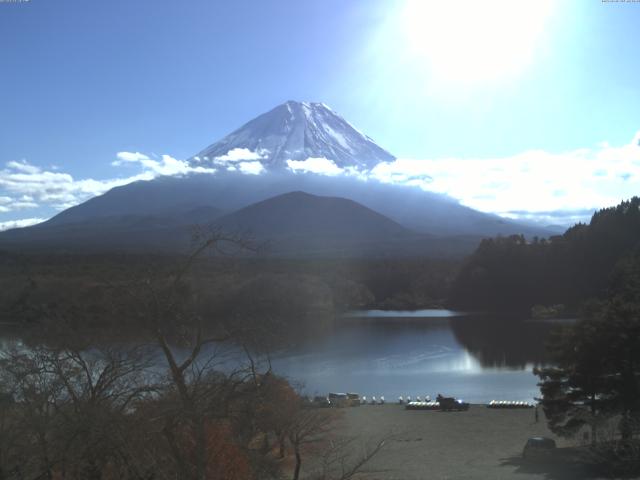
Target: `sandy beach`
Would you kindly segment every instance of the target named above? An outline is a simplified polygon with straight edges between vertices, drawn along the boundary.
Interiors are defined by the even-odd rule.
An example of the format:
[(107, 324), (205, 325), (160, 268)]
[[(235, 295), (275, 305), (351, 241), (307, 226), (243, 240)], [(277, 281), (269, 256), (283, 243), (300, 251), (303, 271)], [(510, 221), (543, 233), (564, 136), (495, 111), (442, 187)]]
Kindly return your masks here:
[[(571, 447), (575, 445), (553, 435), (548, 429), (541, 411), (539, 423), (535, 423), (534, 409), (494, 410), (481, 405), (473, 405), (467, 412), (407, 411), (403, 406), (387, 404), (379, 406), (364, 406), (344, 409), (344, 417), (340, 420), (345, 433), (373, 441), (389, 434), (394, 434), (394, 438), (369, 464), (370, 473), (361, 478), (385, 480), (462, 479), (569, 479), (588, 478), (588, 473), (580, 466), (572, 462)], [(525, 462), (522, 457), (523, 447), (528, 437), (540, 435), (555, 438), (560, 459), (554, 462)]]

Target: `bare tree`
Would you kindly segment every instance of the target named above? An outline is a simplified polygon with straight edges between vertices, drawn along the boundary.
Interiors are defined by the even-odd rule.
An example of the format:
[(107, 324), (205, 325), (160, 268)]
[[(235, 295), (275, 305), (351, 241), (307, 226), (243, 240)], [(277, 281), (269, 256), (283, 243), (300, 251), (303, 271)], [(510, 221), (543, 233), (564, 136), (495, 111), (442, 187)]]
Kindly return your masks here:
[(3, 390), (12, 403), (10, 415), (5, 421), (11, 424), (13, 443), (6, 448), (13, 452), (14, 464), (9, 467), (19, 479), (21, 475), (36, 478), (53, 478), (57, 475), (72, 478), (101, 479), (106, 464), (113, 466), (128, 462), (130, 452), (123, 448), (122, 440), (130, 426), (125, 420), (134, 403), (153, 390), (144, 377), (146, 363), (137, 352), (112, 349), (85, 351), (70, 349), (53, 349), (43, 346), (5, 352), (0, 363)]
[(212, 322), (204, 317), (199, 305), (199, 300), (189, 282), (189, 276), (198, 258), (207, 253), (218, 255), (231, 255), (239, 251), (255, 251), (253, 244), (238, 235), (225, 233), (220, 230), (205, 231), (201, 229), (194, 238), (194, 249), (173, 272), (157, 275), (150, 272), (124, 286), (123, 292), (129, 297), (139, 322), (143, 324), (151, 334), (168, 368), (168, 373), (164, 401), (160, 402), (164, 409), (158, 418), (162, 423), (161, 431), (179, 474), (179, 478), (203, 480), (207, 477), (207, 464), (209, 460), (207, 428), (212, 419), (228, 418), (231, 402), (241, 395), (248, 395), (248, 380), (257, 375), (254, 368), (237, 367), (224, 375), (220, 374), (224, 360), (218, 354), (217, 346), (234, 338), (232, 333), (220, 322)]
[(304, 447), (311, 444), (318, 443), (324, 440), (324, 435), (330, 431), (330, 425), (335, 419), (335, 411), (306, 408), (300, 408), (291, 415), (289, 425), (286, 427), (289, 440), (293, 448), (295, 457), (295, 465), (292, 480), (299, 480), (302, 463), (302, 452)]
[(321, 471), (312, 477), (313, 480), (348, 480), (352, 478), (357, 474), (362, 473), (366, 471), (370, 473), (372, 470), (365, 470), (366, 466), (373, 458), (379, 454), (388, 443), (393, 440), (394, 436), (390, 434), (371, 444), (366, 444), (358, 445), (358, 439), (353, 437), (344, 437), (330, 441), (328, 446), (323, 453), (321, 459)]
[(307, 477), (313, 480), (347, 480), (362, 472), (371, 459), (377, 455), (394, 436), (390, 434), (371, 444), (359, 444), (359, 438), (342, 436), (336, 433), (339, 429), (340, 413), (333, 409), (301, 408), (292, 414), (288, 428), (288, 438), (293, 448), (295, 457), (295, 463), (292, 480), (299, 480), (301, 474), (302, 456), (305, 450), (312, 450), (307, 452), (312, 464), (311, 472)]
[(20, 408), (13, 408), (10, 417), (5, 420), (13, 433), (10, 444), (5, 446), (5, 451), (11, 460), (3, 469), (19, 478), (26, 475), (34, 475), (41, 478), (52, 479), (54, 466), (60, 461), (62, 453), (56, 446), (53, 434), (57, 425), (56, 410), (55, 406), (61, 390), (61, 385), (57, 378), (43, 374), (46, 370), (46, 361), (42, 353), (37, 351), (27, 354), (12, 350), (3, 352), (0, 368), (5, 393), (14, 404), (19, 404)]

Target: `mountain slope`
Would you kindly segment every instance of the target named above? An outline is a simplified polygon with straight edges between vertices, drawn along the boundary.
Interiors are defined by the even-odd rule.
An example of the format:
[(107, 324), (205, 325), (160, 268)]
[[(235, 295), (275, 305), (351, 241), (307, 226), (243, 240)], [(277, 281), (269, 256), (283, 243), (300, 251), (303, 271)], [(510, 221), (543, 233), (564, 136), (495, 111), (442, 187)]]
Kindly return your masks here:
[[(64, 211), (42, 224), (0, 233), (0, 247), (16, 248), (20, 245), (63, 248), (91, 247), (122, 249), (167, 248), (183, 244), (185, 227), (194, 223), (209, 223), (214, 218), (290, 192), (303, 191), (313, 195), (349, 199), (392, 222), (418, 234), (445, 237), (463, 239), (464, 248), (454, 248), (458, 252), (471, 252), (481, 237), (516, 234), (545, 237), (552, 233), (543, 229), (473, 210), (444, 195), (425, 191), (418, 187), (388, 184), (370, 179), (365, 180), (349, 175), (332, 176), (296, 173), (287, 168), (287, 161), (325, 158), (344, 168), (369, 169), (381, 162), (390, 161), (395, 158), (358, 131), (323, 104), (288, 102), (258, 117), (190, 159), (195, 164), (209, 163), (216, 167), (216, 174), (193, 174), (177, 177), (162, 177), (121, 186)], [(316, 204), (316, 213), (289, 215), (297, 221), (281, 226), (292, 238), (302, 231), (325, 232), (337, 226), (326, 222), (322, 208)], [(244, 174), (230, 167), (257, 159), (266, 167), (266, 172), (259, 175)], [(429, 251), (450, 251), (448, 242), (440, 240), (440, 245)], [(401, 252), (424, 252), (421, 239), (414, 247)], [(333, 236), (344, 243), (346, 231)], [(271, 220), (277, 224), (280, 220), (272, 215)], [(392, 253), (387, 244), (383, 250)], [(260, 228), (269, 229), (265, 222)]]
[(382, 214), (410, 229), (418, 232), (444, 236), (459, 235), (486, 236), (505, 235), (520, 233), (530, 236), (547, 236), (552, 234), (546, 230), (477, 211), (461, 205), (450, 197), (422, 190), (418, 187), (387, 184), (372, 180), (364, 181), (347, 176), (330, 177), (319, 175), (298, 175), (283, 173), (270, 173), (257, 176), (245, 175), (235, 172), (225, 172), (214, 175), (193, 175), (177, 178), (164, 177), (149, 181), (142, 181), (115, 188), (82, 204), (64, 211), (40, 226), (47, 226), (90, 220), (105, 216), (134, 214), (141, 215), (172, 215), (178, 210), (206, 205), (214, 206), (224, 212), (231, 212), (262, 200), (293, 191), (301, 190), (314, 195), (348, 198)]
[(470, 253), (480, 241), (480, 236), (439, 237), (413, 232), (381, 214), (348, 199), (333, 197), (323, 197), (297, 191), (284, 194), (255, 203), (223, 216), (219, 216), (219, 210), (205, 206), (169, 215), (127, 215), (105, 216), (72, 222), (47, 223), (32, 227), (12, 230), (0, 233), (0, 248), (10, 250), (75, 253), (107, 252), (154, 253), (186, 252), (190, 247), (192, 227), (196, 224), (211, 225), (256, 241), (266, 255), (293, 257), (429, 257), (433, 258), (457, 257)]
[(369, 169), (381, 162), (393, 161), (394, 157), (352, 126), (323, 103), (313, 103), (289, 101), (257, 117), (217, 142), (201, 151), (190, 160), (194, 163), (205, 163), (212, 164), (228, 155), (235, 150), (237, 159), (243, 157), (239, 150), (253, 151), (253, 156), (244, 152), (245, 160), (259, 159), (268, 170), (286, 170), (288, 160), (305, 160), (309, 158), (323, 158), (330, 159), (340, 167), (357, 167), (363, 169)]
[(372, 239), (384, 239), (412, 235), (412, 232), (386, 217), (351, 200), (337, 197), (323, 197), (297, 191), (284, 194), (253, 204), (221, 218), (216, 223), (230, 230), (248, 230), (257, 236), (269, 238), (290, 237), (338, 237), (366, 241)]
[(429, 257), (448, 257), (464, 255), (472, 250), (481, 239), (477, 237), (442, 238), (413, 232), (381, 214), (349, 199), (313, 195), (299, 191), (279, 195), (248, 206), (216, 220), (216, 224), (227, 231), (244, 233), (260, 243), (267, 241), (265, 251), (269, 255), (296, 257), (410, 257), (414, 256)]
[(183, 250), (188, 243), (192, 226), (199, 224), (212, 224), (221, 215), (221, 211), (211, 206), (201, 206), (196, 208), (174, 209), (169, 213), (123, 213), (59, 222), (46, 222), (26, 228), (13, 229), (0, 233), (0, 248), (12, 250), (69, 252), (150, 251), (174, 251)]

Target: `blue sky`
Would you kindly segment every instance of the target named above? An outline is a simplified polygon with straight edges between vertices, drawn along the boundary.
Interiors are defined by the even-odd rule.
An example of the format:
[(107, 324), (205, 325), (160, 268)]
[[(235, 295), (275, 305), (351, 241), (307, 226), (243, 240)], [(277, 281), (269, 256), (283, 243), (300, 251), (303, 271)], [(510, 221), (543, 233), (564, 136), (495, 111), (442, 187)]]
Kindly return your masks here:
[[(539, 216), (556, 210), (577, 212), (606, 205), (637, 191), (640, 166), (636, 133), (640, 130), (640, 30), (640, 3), (582, 0), (521, 2), (519, 12), (499, 0), (473, 3), (455, 2), (454, 10), (440, 6), (447, 2), (381, 1), (209, 1), (111, 0), (103, 3), (80, 0), (33, 0), (0, 5), (0, 223), (45, 218), (59, 210), (125, 181), (157, 175), (168, 161), (187, 158), (255, 116), (289, 99), (323, 101), (403, 161), (386, 169), (426, 170), (437, 177), (433, 189), (451, 194), (473, 207), (512, 216)], [(113, 165), (118, 152), (141, 152), (158, 161), (158, 167)], [(532, 197), (541, 189), (521, 190), (532, 179), (548, 192), (537, 206)], [(498, 175), (483, 186), (473, 179), (493, 171)]]

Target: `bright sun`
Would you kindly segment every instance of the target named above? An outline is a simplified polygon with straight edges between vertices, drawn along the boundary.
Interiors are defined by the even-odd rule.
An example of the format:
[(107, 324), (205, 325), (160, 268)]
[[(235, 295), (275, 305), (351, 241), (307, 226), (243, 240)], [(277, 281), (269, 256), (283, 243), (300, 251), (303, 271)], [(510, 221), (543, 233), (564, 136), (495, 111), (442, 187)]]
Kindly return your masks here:
[(534, 52), (543, 32), (553, 6), (551, 0), (520, 1), (516, 0), (407, 0), (401, 15), (402, 28), (406, 37), (408, 51), (413, 61), (424, 61), (429, 72), (444, 81), (467, 83), (480, 83), (511, 76), (525, 69), (533, 59)]

